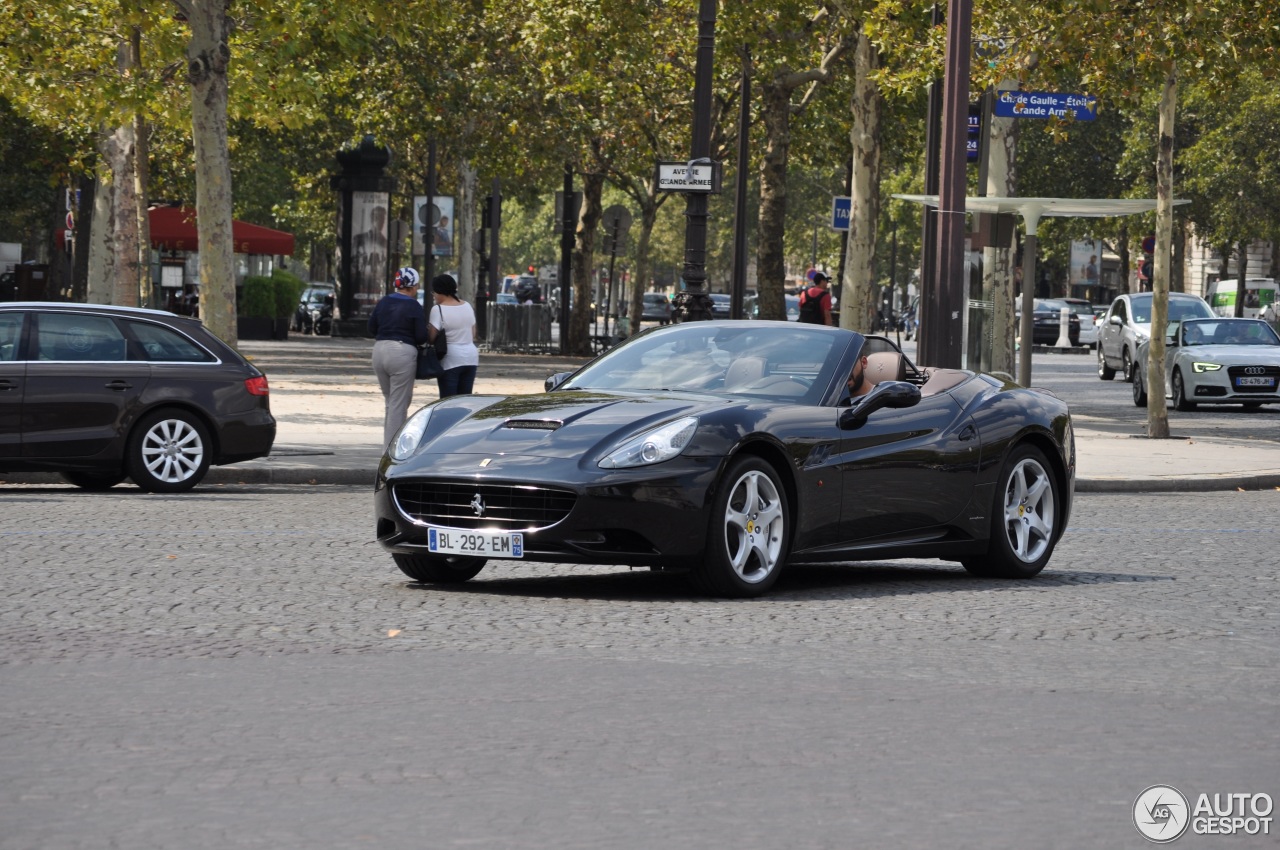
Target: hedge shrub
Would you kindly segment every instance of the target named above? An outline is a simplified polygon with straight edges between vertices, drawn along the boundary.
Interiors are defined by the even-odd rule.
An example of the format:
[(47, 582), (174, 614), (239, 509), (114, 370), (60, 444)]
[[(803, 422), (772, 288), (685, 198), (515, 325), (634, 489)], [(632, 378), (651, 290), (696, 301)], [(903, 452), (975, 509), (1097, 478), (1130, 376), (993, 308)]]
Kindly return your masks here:
[(248, 276), (243, 279), (237, 304), (237, 316), (249, 318), (276, 318), (276, 309), (275, 280), (265, 276)]
[(275, 268), (272, 273), (272, 280), (274, 284), (275, 317), (291, 317), (297, 308), (302, 294), (307, 286), (306, 282), (286, 270), (279, 268)]

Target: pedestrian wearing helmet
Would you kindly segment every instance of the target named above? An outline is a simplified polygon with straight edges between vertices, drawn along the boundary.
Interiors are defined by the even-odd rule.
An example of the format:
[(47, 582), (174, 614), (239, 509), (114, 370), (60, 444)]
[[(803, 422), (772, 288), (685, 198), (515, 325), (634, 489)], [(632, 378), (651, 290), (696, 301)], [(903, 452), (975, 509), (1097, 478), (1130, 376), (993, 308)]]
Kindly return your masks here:
[(424, 310), (417, 298), (419, 275), (413, 268), (405, 267), (397, 271), (393, 291), (378, 301), (369, 317), (368, 330), (375, 339), (372, 362), (385, 402), (383, 444), (389, 443), (406, 420), (413, 393), (419, 345), (427, 342), (429, 334)]

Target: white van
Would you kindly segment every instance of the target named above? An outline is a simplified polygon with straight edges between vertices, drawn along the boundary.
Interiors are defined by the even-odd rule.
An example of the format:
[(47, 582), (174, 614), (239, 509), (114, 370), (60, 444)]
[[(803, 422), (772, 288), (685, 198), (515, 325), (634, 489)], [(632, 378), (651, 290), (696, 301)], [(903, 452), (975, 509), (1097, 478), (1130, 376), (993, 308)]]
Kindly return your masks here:
[[(1246, 318), (1257, 318), (1267, 306), (1276, 302), (1278, 286), (1274, 279), (1266, 278), (1246, 278), (1245, 304), (1242, 316)], [(1216, 314), (1226, 317), (1235, 316), (1235, 310), (1238, 282), (1237, 278), (1221, 279), (1211, 284), (1205, 297)]]

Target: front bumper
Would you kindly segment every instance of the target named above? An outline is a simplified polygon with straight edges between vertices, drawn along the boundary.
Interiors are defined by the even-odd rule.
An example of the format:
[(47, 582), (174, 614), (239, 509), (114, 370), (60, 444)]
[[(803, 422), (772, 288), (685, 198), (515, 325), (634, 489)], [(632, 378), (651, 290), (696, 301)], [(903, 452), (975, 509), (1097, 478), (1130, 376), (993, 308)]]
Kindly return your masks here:
[[(524, 561), (617, 564), (685, 570), (702, 558), (708, 533), (710, 505), (720, 459), (679, 457), (655, 466), (621, 470), (584, 469), (575, 461), (530, 457), (499, 457), (480, 470), (480, 456), (421, 456), (399, 466), (384, 459), (375, 484), (376, 538), (387, 551), (404, 554), (427, 553), (428, 527), (521, 531), (524, 535)], [(455, 493), (473, 489), (487, 498), (505, 489), (532, 491), (543, 489), (571, 496), (568, 511), (548, 524), (524, 523), (519, 516), (507, 516), (500, 526), (486, 526), (484, 518), (464, 517), (451, 526), (444, 506), (435, 517), (404, 508), (410, 499), (399, 494), (418, 493), (423, 485), (447, 485)]]

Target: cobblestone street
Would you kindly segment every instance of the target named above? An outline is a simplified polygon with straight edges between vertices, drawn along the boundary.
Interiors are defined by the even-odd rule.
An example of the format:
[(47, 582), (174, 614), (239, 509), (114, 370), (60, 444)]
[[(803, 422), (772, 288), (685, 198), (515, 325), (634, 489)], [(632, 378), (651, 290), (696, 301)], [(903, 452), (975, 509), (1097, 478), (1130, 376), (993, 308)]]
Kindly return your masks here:
[[(1067, 535), (1043, 576), (1023, 583), (973, 579), (957, 565), (931, 561), (793, 568), (765, 600), (725, 602), (696, 595), (680, 577), (622, 568), (493, 563), (467, 585), (441, 589), (410, 583), (373, 541), (370, 494), (365, 488), (228, 486), (173, 499), (124, 490), (94, 495), (55, 487), (10, 488), (0, 495), (3, 596), (0, 618), (0, 680), (4, 685), (0, 847), (263, 847), (383, 845), (518, 847), (1139, 847), (1144, 843), (1131, 822), (1132, 799), (1149, 784), (1171, 783), (1185, 792), (1280, 792), (1275, 718), (1280, 707), (1277, 492), (1079, 496)], [(1186, 835), (1179, 847), (1275, 846), (1275, 839)]]

